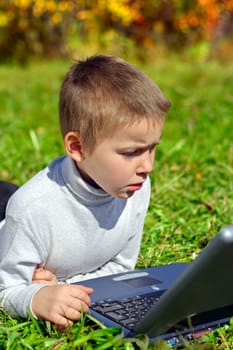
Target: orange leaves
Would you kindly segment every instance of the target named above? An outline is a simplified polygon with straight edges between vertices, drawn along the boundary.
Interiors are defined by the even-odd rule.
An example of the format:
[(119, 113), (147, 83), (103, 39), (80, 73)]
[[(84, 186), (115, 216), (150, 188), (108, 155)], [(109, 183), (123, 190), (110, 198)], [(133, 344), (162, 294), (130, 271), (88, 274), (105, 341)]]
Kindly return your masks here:
[(202, 174), (199, 172), (198, 171), (195, 175), (195, 179), (198, 180), (202, 178)]
[(148, 21), (149, 27), (156, 28), (157, 21), (164, 22), (166, 18), (159, 17), (165, 5), (167, 14), (169, 9), (172, 9), (175, 28), (184, 32), (189, 30), (189, 28), (194, 28), (200, 26), (204, 28), (204, 30), (211, 31), (216, 24), (222, 11), (227, 10), (233, 10), (233, 0), (199, 0), (193, 1), (188, 5), (183, 6), (181, 1), (173, 0), (169, 2), (160, 2), (155, 6), (154, 1), (149, 1), (145, 2), (141, 0), (110, 0), (83, 1), (73, 0), (42, 0), (38, 1), (34, 0), (10, 0), (12, 1), (3, 0), (0, 9), (0, 26), (6, 26), (12, 18), (18, 15), (23, 16), (25, 21), (29, 18), (31, 13), (34, 17), (39, 17), (45, 14), (50, 16), (53, 23), (57, 24), (62, 22), (64, 14), (68, 14), (72, 17), (81, 20), (89, 19), (91, 21), (95, 20), (97, 15), (100, 22), (102, 18), (110, 16), (113, 21), (122, 23), (123, 25), (130, 26), (133, 22), (137, 24)]
[(176, 27), (182, 31), (185, 32), (191, 27), (196, 27), (200, 24), (200, 20), (196, 13), (193, 11), (189, 11), (189, 12), (182, 15), (177, 19), (176, 23)]
[[(117, 33), (130, 38), (137, 46), (149, 48), (158, 42), (160, 44), (171, 45), (176, 48), (203, 40), (211, 40), (214, 36), (222, 15), (227, 11), (233, 11), (233, 0), (195, 0), (191, 1), (177, 0), (149, 0), (145, 1), (141, 0), (0, 0), (0, 37), (4, 45), (0, 42), (0, 57), (14, 55), (33, 51), (44, 53), (50, 49), (51, 52), (67, 52), (66, 43), (73, 28), (78, 28), (77, 33), (83, 39), (92, 38), (92, 33), (96, 33), (95, 39), (100, 46), (107, 41), (102, 38), (108, 38)], [(9, 48), (9, 41), (16, 47)], [(63, 43), (59, 44), (59, 34)], [(34, 43), (30, 40), (32, 34)], [(20, 45), (16, 44), (18, 38)], [(59, 49), (62, 44), (63, 48)]]
[(224, 11), (228, 11), (233, 10), (233, 0), (226, 1), (218, 0), (196, 0), (196, 4), (194, 3), (188, 8), (185, 10), (179, 12), (181, 13), (177, 17), (175, 25), (177, 29), (181, 30), (183, 32), (188, 32), (194, 29), (198, 29), (201, 36), (205, 39), (211, 39), (216, 28), (219, 22), (221, 15)]

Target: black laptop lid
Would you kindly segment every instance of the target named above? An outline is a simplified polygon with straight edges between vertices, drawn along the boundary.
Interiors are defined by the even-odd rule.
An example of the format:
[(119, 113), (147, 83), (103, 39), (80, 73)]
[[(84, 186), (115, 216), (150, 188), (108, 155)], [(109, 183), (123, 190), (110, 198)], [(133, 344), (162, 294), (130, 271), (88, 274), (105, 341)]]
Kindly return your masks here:
[(140, 324), (138, 324), (135, 330), (136, 333), (145, 333), (150, 336), (154, 337), (164, 332), (176, 323), (190, 315), (222, 307), (226, 305), (233, 304), (233, 225), (224, 228), (207, 246), (200, 254), (195, 261), (190, 264), (185, 271), (165, 293), (160, 299), (152, 308)]

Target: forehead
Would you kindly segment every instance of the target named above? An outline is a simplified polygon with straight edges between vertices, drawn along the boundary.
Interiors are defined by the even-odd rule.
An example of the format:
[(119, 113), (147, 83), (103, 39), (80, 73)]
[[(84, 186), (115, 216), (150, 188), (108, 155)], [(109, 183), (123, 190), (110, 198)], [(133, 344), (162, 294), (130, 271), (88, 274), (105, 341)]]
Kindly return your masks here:
[(112, 134), (112, 135), (106, 138), (103, 142), (118, 143), (123, 147), (131, 144), (140, 145), (140, 144), (145, 145), (153, 143), (158, 143), (162, 132), (164, 121), (161, 117), (157, 120), (145, 118), (132, 124), (117, 128)]

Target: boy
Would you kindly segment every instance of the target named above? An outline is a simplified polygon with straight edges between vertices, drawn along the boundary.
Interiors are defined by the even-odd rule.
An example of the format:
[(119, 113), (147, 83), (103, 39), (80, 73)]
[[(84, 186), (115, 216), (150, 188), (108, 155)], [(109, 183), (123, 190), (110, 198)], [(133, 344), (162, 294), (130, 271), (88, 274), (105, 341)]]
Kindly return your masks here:
[(6, 217), (0, 233), (0, 298), (2, 305), (14, 316), (27, 317), (29, 308), (36, 317), (53, 322), (58, 329), (65, 330), (74, 321), (79, 319), (82, 311), (88, 312), (92, 290), (82, 285), (71, 285), (71, 283), (99, 276), (126, 271), (134, 268), (138, 257), (143, 226), (150, 195), (150, 185), (148, 175), (152, 170), (154, 159), (155, 147), (159, 142), (166, 113), (171, 105), (154, 82), (132, 65), (117, 57), (100, 55), (76, 63), (68, 72), (61, 87), (59, 112), (61, 129), (67, 156), (57, 158), (17, 191), (10, 200), (7, 208)]

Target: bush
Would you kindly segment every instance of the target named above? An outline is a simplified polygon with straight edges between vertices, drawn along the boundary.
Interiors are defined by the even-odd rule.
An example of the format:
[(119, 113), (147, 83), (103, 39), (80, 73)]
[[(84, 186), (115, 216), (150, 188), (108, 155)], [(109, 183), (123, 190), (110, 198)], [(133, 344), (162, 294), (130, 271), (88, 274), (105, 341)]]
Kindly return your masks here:
[(34, 0), (2, 0), (0, 7), (0, 60), (11, 58), (21, 61), (25, 61), (29, 57), (34, 56), (45, 57), (43, 56), (52, 57), (63, 56), (67, 54), (66, 43), (73, 19), (74, 5), (73, 1), (64, 1), (42, 0), (38, 1)]

